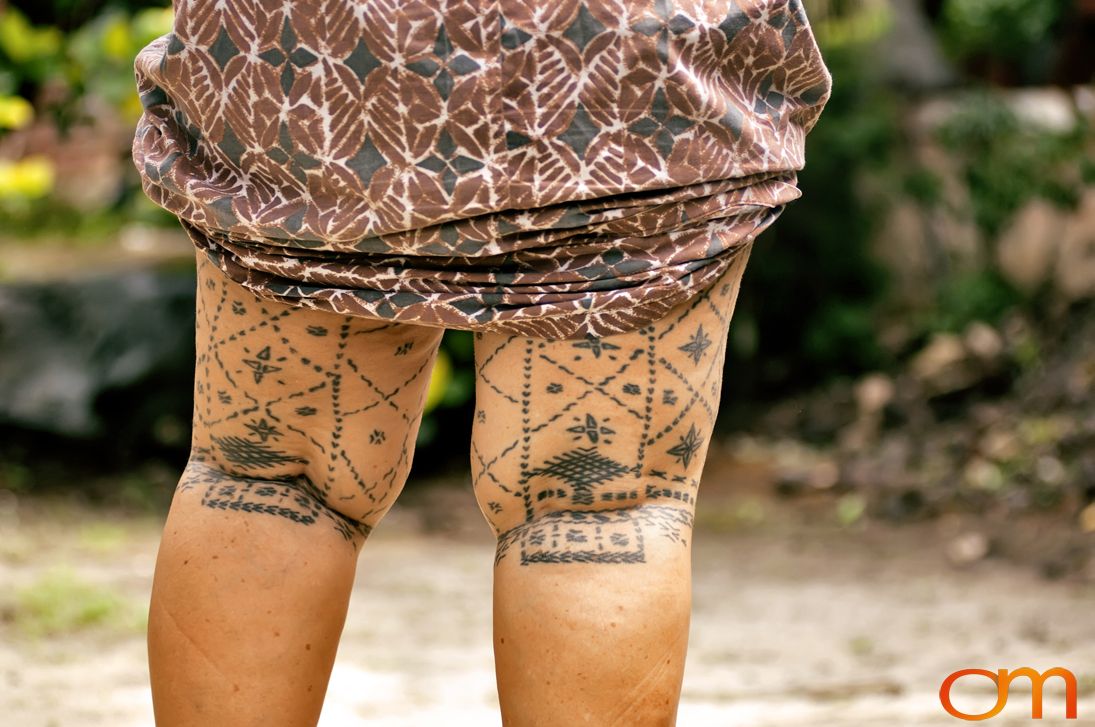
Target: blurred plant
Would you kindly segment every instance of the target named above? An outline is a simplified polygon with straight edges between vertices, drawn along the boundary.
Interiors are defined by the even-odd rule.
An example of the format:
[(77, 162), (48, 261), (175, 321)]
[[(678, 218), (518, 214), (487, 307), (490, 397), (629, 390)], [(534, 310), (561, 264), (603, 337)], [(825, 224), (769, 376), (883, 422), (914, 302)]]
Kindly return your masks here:
[(892, 26), (893, 13), (888, 0), (806, 0), (805, 6), (811, 19), (811, 24), (820, 45), (827, 49), (862, 45), (872, 43), (884, 36)]
[(34, 27), (22, 13), (11, 7), (0, 9), (0, 51), (3, 62), (0, 66), (0, 83), (7, 87), (2, 89), (9, 94), (28, 82), (41, 83), (57, 69), (57, 62), (63, 53), (64, 35), (55, 27)]
[(835, 516), (838, 523), (844, 527), (851, 527), (862, 520), (867, 511), (867, 502), (865, 497), (859, 493), (849, 493), (840, 497), (836, 504), (835, 511)]
[(945, 0), (942, 13), (942, 32), (944, 45), (957, 60), (967, 63), (987, 65), (989, 78), (1004, 82), (1013, 81), (1016, 66), (1027, 81), (1045, 77), (1049, 70), (1063, 16), (1072, 4), (1072, 0)]
[(998, 94), (986, 91), (968, 94), (939, 130), (939, 140), (960, 164), (964, 180), (969, 188), (975, 221), (988, 239), (993, 239), (1017, 210), (1029, 200), (1038, 196), (1067, 208), (1075, 208), (1090, 164), (1089, 156), (1092, 135), (1090, 126), (1081, 121), (1069, 131), (1059, 132), (1042, 129), (1021, 121)]
[(452, 381), (452, 363), (447, 351), (441, 348), (438, 352), (431, 375), (424, 411), (429, 414), (444, 398)]
[(28, 125), (34, 118), (33, 106), (22, 97), (9, 95), (0, 95), (0, 129), (17, 129)]
[(135, 123), (142, 109), (134, 84), (132, 64), (137, 53), (152, 40), (170, 31), (173, 15), (171, 8), (146, 8), (130, 14), (120, 10), (110, 9), (84, 26), (72, 36), (68, 50), (73, 66), (79, 70), (79, 90), (105, 100), (121, 112), (124, 121), (128, 124)]
[(447, 330), (444, 335), (431, 376), (423, 418), (417, 440), (419, 446), (433, 447), (440, 450), (452, 447), (460, 449), (463, 441), (441, 441), (436, 437), (440, 431), (449, 429), (446, 421), (448, 413), (467, 419), (467, 406), (473, 398), (475, 382), (474, 369), (474, 347), (473, 336), (469, 331)]
[(984, 321), (992, 325), (998, 324), (1005, 313), (1024, 300), (1023, 295), (994, 268), (983, 268), (978, 270), (945, 276), (940, 280), (936, 289), (936, 305), (923, 314), (921, 326), (924, 332), (960, 332), (972, 321)]
[(120, 595), (109, 589), (82, 581), (69, 568), (59, 567), (43, 573), (36, 581), (15, 591), (13, 600), (5, 609), (9, 618), (20, 631), (27, 635), (38, 637), (66, 634), (87, 628), (107, 626), (140, 628), (143, 618)]
[(54, 181), (54, 172), (52, 163), (43, 157), (31, 156), (15, 162), (0, 159), (0, 204), (15, 205), (25, 201), (45, 197), (52, 190)]
[[(122, 123), (134, 125), (141, 111), (132, 76), (132, 60), (142, 47), (170, 30), (173, 10), (162, 2), (132, 11), (128, 9), (140, 3), (117, 4), (96, 3), (97, 15), (82, 15), (74, 3), (55, 3), (55, 11), (71, 21), (79, 15), (81, 23), (69, 26), (67, 36), (56, 27), (35, 25), (18, 7), (0, 5), (0, 135), (26, 127), (36, 120), (54, 124), (63, 135), (72, 125), (96, 121), (93, 115), (101, 112), (103, 102), (116, 110)], [(14, 160), (0, 160), (0, 222), (6, 233), (30, 236), (61, 229), (75, 240), (94, 240), (112, 232), (126, 220), (171, 221), (169, 216), (151, 208), (132, 176), (110, 208), (91, 212), (71, 208), (52, 196), (55, 171), (47, 157), (35, 156)], [(37, 20), (58, 21), (37, 5), (29, 8)], [(118, 148), (119, 164), (123, 164), (127, 149)], [(83, 103), (89, 98), (97, 100), (93, 107)]]
[[(88, 95), (106, 100), (119, 110), (127, 121), (135, 121), (140, 109), (132, 77), (132, 61), (141, 47), (170, 30), (173, 15), (170, 7), (145, 8), (132, 13), (116, 7), (111, 7), (65, 35), (57, 27), (33, 25), (21, 11), (14, 7), (0, 8), (0, 97), (21, 98), (24, 104), (40, 103), (62, 130), (75, 123), (89, 120), (79, 102)], [(8, 101), (9, 105), (19, 105), (17, 101)]]
[[(758, 333), (752, 359), (763, 364), (744, 367), (732, 359), (727, 366), (740, 371), (723, 386), (727, 400), (744, 397), (784, 396), (798, 388), (813, 386), (831, 376), (885, 367), (887, 358), (875, 335), (875, 307), (884, 297), (889, 279), (887, 271), (872, 255), (868, 246), (883, 212), (880, 200), (866, 197), (861, 190), (863, 174), (889, 174), (902, 139), (899, 132), (902, 104), (886, 87), (878, 64), (871, 61), (875, 46), (888, 27), (876, 2), (830, 3), (813, 20), (828, 68), (834, 79), (832, 95), (820, 120), (807, 139), (805, 168), (798, 174), (803, 197), (789, 205), (778, 223), (758, 239), (758, 247), (744, 280), (733, 327), (745, 322)], [(828, 32), (842, 22), (872, 29), (872, 33)], [(755, 371), (752, 381), (740, 376), (743, 368)], [(867, 14), (873, 21), (854, 21), (855, 13)], [(732, 348), (727, 358), (736, 359), (741, 352)]]

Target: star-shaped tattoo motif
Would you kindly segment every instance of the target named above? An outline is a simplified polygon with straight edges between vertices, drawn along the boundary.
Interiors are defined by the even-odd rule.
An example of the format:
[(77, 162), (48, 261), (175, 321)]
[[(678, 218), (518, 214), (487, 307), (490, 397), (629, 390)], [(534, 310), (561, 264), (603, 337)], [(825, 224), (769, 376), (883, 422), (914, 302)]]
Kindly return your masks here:
[(584, 421), (578, 417), (574, 417), (579, 423), (571, 427), (566, 431), (576, 434), (575, 440), (583, 437), (587, 437), (591, 443), (597, 443), (602, 436), (606, 437), (605, 442), (610, 444), (612, 442), (606, 438), (616, 432), (603, 423), (609, 421), (606, 417), (602, 423), (598, 423), (595, 417), (591, 414), (586, 414)]
[(255, 383), (260, 384), (265, 375), (273, 372), (280, 371), (282, 367), (270, 364), (271, 352), (270, 347), (266, 346), (256, 354), (256, 358), (252, 359), (244, 359), (242, 362), (252, 369)]
[(679, 347), (679, 350), (687, 354), (693, 359), (694, 363), (698, 364), (700, 360), (712, 343), (711, 339), (703, 330), (702, 325), (700, 325), (695, 333), (688, 343)]
[(275, 427), (269, 424), (265, 418), (245, 424), (246, 428), (259, 437), (262, 442), (266, 442), (269, 437), (279, 437), (282, 433)]
[(688, 433), (681, 437), (681, 441), (676, 445), (668, 450), (668, 453), (674, 456), (678, 462), (688, 467), (693, 457), (700, 448), (703, 441), (693, 423), (690, 427)]

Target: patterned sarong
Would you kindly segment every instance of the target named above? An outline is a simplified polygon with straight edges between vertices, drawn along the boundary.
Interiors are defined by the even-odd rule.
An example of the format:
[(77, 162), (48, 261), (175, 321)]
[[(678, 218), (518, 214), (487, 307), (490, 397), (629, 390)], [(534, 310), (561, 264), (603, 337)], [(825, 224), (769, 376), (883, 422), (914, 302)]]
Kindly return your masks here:
[(738, 253), (799, 196), (796, 173), (804, 165), (804, 140), (828, 99), (831, 81), (799, 0), (176, 0), (173, 30), (142, 49), (133, 66), (144, 109), (133, 141), (133, 158), (148, 197), (177, 216), (189, 236), (227, 276), (265, 298), (345, 314), (462, 329), (504, 331), (553, 339), (600, 336), (637, 329), (714, 283)]

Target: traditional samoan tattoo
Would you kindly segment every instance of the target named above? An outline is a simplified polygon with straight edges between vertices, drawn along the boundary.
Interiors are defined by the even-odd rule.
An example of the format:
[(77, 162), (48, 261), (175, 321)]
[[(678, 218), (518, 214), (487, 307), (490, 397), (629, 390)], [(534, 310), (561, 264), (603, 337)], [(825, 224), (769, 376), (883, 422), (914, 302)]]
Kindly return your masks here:
[(200, 490), (202, 505), (213, 509), (246, 513), (256, 513), (280, 517), (299, 524), (308, 525), (324, 522), (333, 527), (346, 541), (356, 545), (357, 540), (367, 538), (371, 532), (371, 526), (343, 515), (324, 504), (323, 495), (306, 476), (299, 476), (283, 481), (268, 479), (253, 479), (229, 475), (218, 468), (210, 467), (199, 461), (190, 461), (179, 484), (179, 491)]
[[(472, 446), (473, 486), (484, 512), (498, 534), (496, 564), (515, 552), (521, 565), (552, 563), (645, 563), (651, 538), (662, 538), (688, 546), (700, 476), (718, 409), (726, 337), (747, 255), (729, 270), (723, 280), (663, 319), (634, 333), (575, 341), (551, 341), (487, 333), (476, 333), (478, 411), (490, 411), (490, 419), (476, 417)], [(513, 431), (509, 437), (499, 437), (498, 431)], [(513, 429), (495, 429), (509, 421)]]
[(203, 506), (235, 512), (274, 515), (305, 526), (327, 522), (343, 535), (366, 535), (393, 503), (405, 480), (441, 330), (342, 316), (264, 301), (229, 279), (198, 252), (197, 354), (195, 384), (194, 433), (191, 463), (179, 487), (185, 492), (201, 485)]

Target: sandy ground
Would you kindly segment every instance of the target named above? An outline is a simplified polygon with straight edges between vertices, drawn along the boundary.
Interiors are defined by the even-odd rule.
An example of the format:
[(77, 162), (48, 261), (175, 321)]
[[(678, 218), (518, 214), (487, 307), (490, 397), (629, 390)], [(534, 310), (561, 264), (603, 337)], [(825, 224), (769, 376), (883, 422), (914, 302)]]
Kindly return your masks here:
[[(960, 668), (1066, 667), (1080, 678), (1080, 720), (1064, 720), (1059, 679), (1048, 683), (1044, 725), (1095, 724), (1095, 585), (1042, 579), (1034, 570), (987, 557), (959, 570), (944, 557), (945, 522), (896, 527), (866, 522), (840, 529), (818, 511), (751, 498), (707, 478), (695, 548), (694, 617), (678, 725), (699, 727), (821, 725), (961, 725), (940, 708), (937, 689), (946, 675)], [(367, 544), (320, 727), (499, 726), (490, 641), (491, 541), (466, 484), (443, 487), (423, 483), (407, 493)], [(152, 725), (140, 616), (145, 607), (158, 537), (159, 518), (8, 499), (0, 503), (0, 601), (59, 567), (68, 567), (73, 577), (120, 594), (135, 618), (51, 636), (30, 636), (13, 621), (10, 604), (0, 625), (0, 724), (23, 727), (80, 726), (142, 727)], [(1007, 709), (989, 725), (1030, 725), (1030, 686), (1016, 681)], [(993, 687), (986, 680), (955, 689), (955, 705), (970, 712), (985, 711), (994, 701)]]

